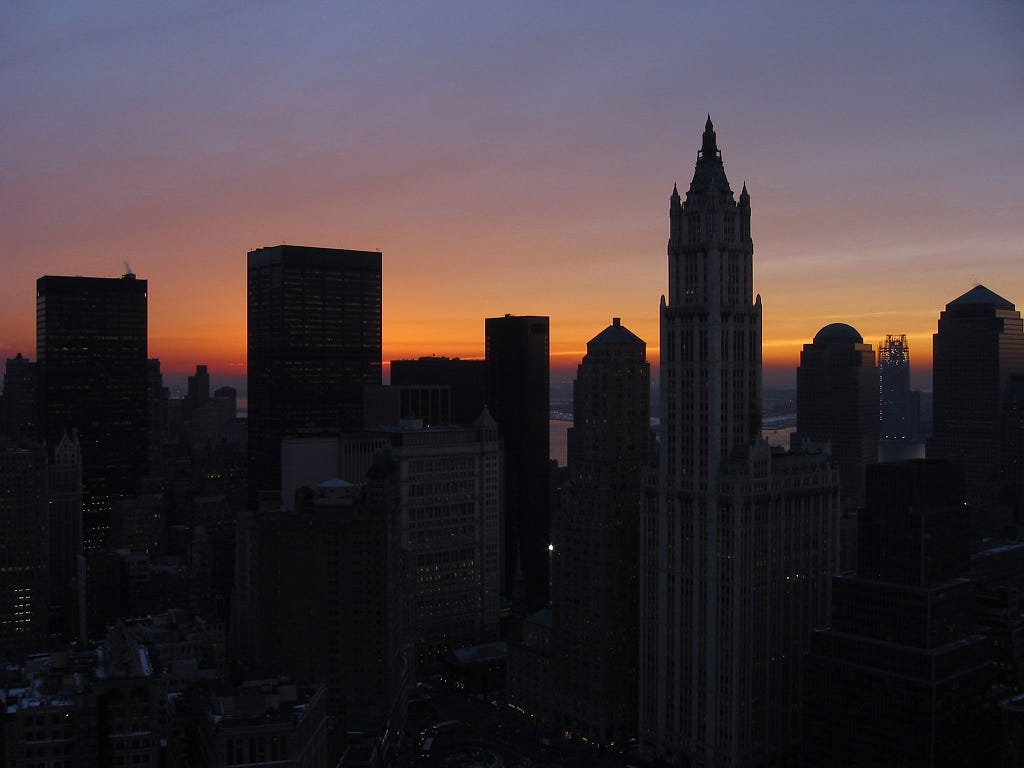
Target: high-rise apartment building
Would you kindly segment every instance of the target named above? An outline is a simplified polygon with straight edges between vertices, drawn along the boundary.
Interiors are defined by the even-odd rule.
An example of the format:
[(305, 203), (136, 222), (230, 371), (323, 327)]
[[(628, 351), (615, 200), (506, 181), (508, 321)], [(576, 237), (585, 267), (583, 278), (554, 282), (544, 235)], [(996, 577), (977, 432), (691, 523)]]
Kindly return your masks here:
[(831, 626), (814, 630), (808, 664), (805, 716), (806, 765), (818, 768), (863, 765), (922, 766), (986, 766), (996, 743), (983, 731), (992, 680), (989, 639), (977, 633), (974, 610), (975, 585), (966, 578), (969, 566), (968, 512), (964, 506), (961, 468), (949, 462), (915, 460), (869, 466), (866, 505), (860, 520), (857, 572), (834, 577)]
[(657, 476), (646, 490), (641, 534), (640, 739), (646, 752), (693, 766), (745, 766), (793, 760), (798, 747), (802, 659), (810, 629), (828, 618), (828, 582), (835, 563), (837, 531), (837, 474), (824, 454), (776, 455), (761, 437), (761, 297), (752, 299), (752, 241), (750, 235), (750, 198), (745, 187), (736, 201), (728, 182), (710, 117), (685, 202), (674, 188), (670, 201), (669, 294), (661, 303), (661, 428)]
[(873, 350), (853, 327), (842, 323), (834, 323), (824, 327), (816, 334), (812, 343), (803, 346), (797, 371), (797, 401), (796, 430), (791, 439), (792, 448), (799, 448), (804, 441), (830, 445), (830, 452), (840, 471), (841, 498), (844, 509), (856, 509), (863, 504), (864, 466), (878, 461), (879, 423), (879, 372)]
[(879, 345), (878, 361), (879, 365), (880, 417), (880, 437), (884, 440), (905, 440), (915, 437), (918, 415), (912, 411), (918, 403), (912, 398), (910, 384), (910, 353), (906, 335), (890, 335)]
[(549, 595), (548, 548), (550, 541), (550, 420), (549, 317), (507, 315), (485, 320), (485, 346), (488, 369), (488, 406), (498, 425), (505, 450), (505, 517), (503, 529), (502, 593), (511, 595), (517, 569), (521, 568), (528, 612), (547, 605)]
[(552, 626), (555, 658), (553, 687), (560, 727), (599, 744), (625, 744), (636, 735), (637, 671), (639, 625), (638, 580), (640, 529), (641, 475), (647, 464), (650, 444), (650, 366), (646, 359), (646, 343), (614, 319), (611, 325), (589, 341), (574, 384), (574, 422), (568, 458), (569, 482), (563, 489), (561, 509), (553, 516), (552, 548)]
[(965, 494), (972, 507), (972, 537), (976, 540), (1000, 533), (1009, 520), (1002, 518), (996, 508), (1000, 468), (1000, 415), (1006, 404), (1011, 377), (1024, 375), (1024, 327), (1021, 316), (1012, 303), (983, 286), (979, 285), (947, 304), (939, 318), (937, 331), (933, 336), (933, 434), (927, 445), (927, 457), (961, 463), (965, 470)]
[(138, 480), (148, 472), (148, 441), (147, 282), (129, 273), (120, 278), (45, 276), (37, 280), (37, 350), (40, 387), (38, 402), (41, 432), (52, 452), (66, 431), (77, 430), (81, 452), (83, 492), (83, 543), (86, 548), (102, 547), (109, 529), (112, 500), (136, 493)]
[(335, 434), (343, 430), (360, 430), (363, 425), (363, 387), (381, 384), (382, 284), (381, 253), (373, 252), (281, 245), (254, 250), (248, 254), (248, 419), (250, 503), (259, 491), (280, 489), (280, 444), (284, 435)]

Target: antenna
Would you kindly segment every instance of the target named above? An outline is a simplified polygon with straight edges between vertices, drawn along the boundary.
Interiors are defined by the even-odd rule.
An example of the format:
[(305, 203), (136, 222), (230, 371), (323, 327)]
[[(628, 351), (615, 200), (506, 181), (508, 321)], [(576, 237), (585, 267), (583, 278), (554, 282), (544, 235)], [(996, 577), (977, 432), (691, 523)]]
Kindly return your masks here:
[(128, 275), (134, 276), (134, 273), (128, 261), (126, 259), (124, 262), (125, 272), (125, 276), (130, 276)]

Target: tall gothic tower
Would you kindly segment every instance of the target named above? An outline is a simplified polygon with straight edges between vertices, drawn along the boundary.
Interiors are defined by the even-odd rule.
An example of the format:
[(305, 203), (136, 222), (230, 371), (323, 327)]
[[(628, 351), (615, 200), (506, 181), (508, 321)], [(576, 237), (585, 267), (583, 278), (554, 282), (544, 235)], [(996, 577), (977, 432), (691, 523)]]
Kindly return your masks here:
[(752, 297), (752, 253), (749, 197), (745, 185), (737, 202), (731, 190), (709, 116), (693, 177), (684, 202), (675, 188), (670, 200), (669, 297), (661, 303), (661, 432), (657, 476), (649, 478), (645, 496), (641, 558), (640, 740), (649, 752), (683, 764), (699, 766), (743, 766), (791, 759), (799, 743), (800, 657), (811, 627), (828, 615), (828, 581), (836, 554), (837, 474), (825, 455), (774, 455), (761, 436), (761, 299)]
[(661, 305), (661, 337), (662, 365), (661, 412), (670, 427), (664, 433), (662, 466), (679, 491), (710, 501), (721, 461), (733, 455), (743, 455), (760, 434), (761, 412), (761, 304), (759, 295), (751, 302), (753, 245), (750, 235), (750, 200), (745, 184), (737, 204), (726, 176), (713, 125), (708, 116), (692, 182), (683, 203), (675, 187), (670, 201), (669, 299)]

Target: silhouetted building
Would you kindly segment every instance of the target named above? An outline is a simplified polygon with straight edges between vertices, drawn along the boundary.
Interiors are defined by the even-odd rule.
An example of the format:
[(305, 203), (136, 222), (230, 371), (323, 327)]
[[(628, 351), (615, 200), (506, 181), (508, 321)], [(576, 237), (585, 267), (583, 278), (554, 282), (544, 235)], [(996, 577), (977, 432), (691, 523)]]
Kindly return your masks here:
[(77, 433), (62, 435), (54, 451), (54, 460), (49, 469), (49, 550), (51, 622), (53, 631), (61, 633), (69, 639), (77, 637), (74, 623), (76, 592), (74, 583), (77, 578), (77, 557), (82, 548), (82, 495), (81, 456)]
[(881, 428), (880, 437), (884, 440), (906, 440), (916, 436), (917, 415), (911, 412), (916, 403), (911, 399), (910, 378), (910, 355), (906, 335), (887, 335), (885, 339), (879, 346), (878, 358), (880, 382), (880, 416)]
[(813, 631), (808, 668), (808, 690), (805, 710), (806, 766), (886, 765), (891, 766), (989, 766), (996, 744), (993, 729), (986, 730), (986, 719), (992, 724), (989, 688), (992, 679), (989, 639), (976, 633), (974, 623), (974, 586), (965, 578), (969, 565), (968, 513), (963, 502), (963, 480), (958, 466), (948, 462), (916, 460), (868, 467), (867, 502), (860, 519), (857, 573), (834, 577), (831, 626)]
[(243, 765), (253, 768), (334, 768), (338, 765), (333, 731), (326, 707), (326, 691), (322, 684), (299, 684), (286, 677), (250, 679), (233, 688), (210, 690), (199, 689), (191, 693), (189, 730), (196, 765), (220, 768)]
[(871, 346), (863, 343), (861, 335), (848, 324), (835, 323), (824, 327), (814, 337), (813, 343), (804, 345), (797, 371), (797, 411), (796, 430), (791, 439), (791, 448), (798, 449), (805, 440), (823, 446), (830, 443), (830, 451), (840, 471), (840, 490), (844, 509), (855, 509), (863, 505), (864, 467), (878, 461), (879, 423), (879, 372)]
[(0, 434), (4, 434), (16, 440), (38, 440), (37, 419), (37, 366), (19, 353), (13, 358), (7, 358), (3, 383), (2, 410), (0, 414)]
[(343, 430), (360, 430), (363, 425), (363, 387), (381, 384), (382, 276), (381, 253), (282, 245), (255, 250), (248, 254), (248, 405), (250, 505), (255, 503), (257, 491), (280, 489), (280, 442), (284, 436), (302, 434), (335, 434)]
[(224, 409), (227, 415), (227, 420), (232, 420), (237, 418), (237, 391), (234, 387), (228, 386), (222, 386), (215, 390), (214, 395), (214, 399), (224, 404)]
[(147, 431), (148, 455), (148, 474), (153, 477), (163, 477), (163, 451), (165, 442), (171, 442), (167, 423), (169, 392), (164, 386), (159, 359), (153, 358), (147, 361), (147, 384), (148, 388), (147, 405), (148, 422)]
[(1002, 411), (999, 422), (1000, 428), (1000, 456), (999, 479), (1000, 495), (999, 502), (1008, 509), (1008, 519), (1012, 521), (1018, 533), (1024, 528), (1024, 374), (1012, 376), (1006, 388)]
[(828, 582), (836, 559), (837, 474), (824, 454), (776, 454), (761, 437), (761, 297), (752, 300), (752, 242), (750, 235), (750, 199), (745, 186), (737, 203), (728, 183), (710, 117), (685, 203), (674, 188), (670, 202), (669, 297), (661, 302), (661, 428), (657, 475), (648, 478), (641, 525), (640, 736), (642, 749), (680, 764), (726, 766), (773, 764), (794, 759), (798, 747), (802, 661), (809, 631), (828, 616)]
[(568, 458), (569, 481), (563, 489), (561, 508), (553, 519), (552, 582), (552, 623), (556, 658), (554, 685), (560, 727), (600, 745), (615, 742), (624, 746), (637, 732), (639, 603), (638, 568), (640, 532), (641, 473), (647, 464), (650, 441), (650, 366), (646, 359), (646, 344), (614, 318), (611, 325), (589, 341), (574, 384), (574, 422)]
[(972, 509), (972, 536), (976, 539), (1002, 534), (1003, 527), (1012, 520), (996, 511), (997, 489), (1000, 470), (999, 441), (1000, 414), (1006, 402), (1008, 385), (1013, 374), (1024, 375), (1024, 324), (1013, 304), (979, 284), (948, 304), (940, 315), (937, 332), (933, 335), (933, 433), (927, 447), (927, 457), (961, 463), (965, 470), (965, 492)]
[(40, 388), (38, 401), (42, 434), (52, 451), (64, 433), (77, 429), (82, 459), (83, 504), (83, 536), (85, 548), (103, 546), (109, 528), (111, 504), (115, 498), (135, 494), (139, 478), (148, 473), (148, 443), (147, 282), (129, 273), (118, 279), (85, 277), (45, 276), (37, 280), (37, 347)]
[(327, 715), (339, 718), (343, 729), (378, 735), (387, 750), (404, 728), (405, 690), (411, 671), (405, 622), (408, 601), (406, 563), (400, 549), (402, 536), (398, 466), (385, 451), (375, 457), (363, 482), (351, 483), (335, 478), (296, 489), (294, 511), (245, 512), (239, 520), (236, 641), (236, 657), (255, 668), (276, 670), (300, 679), (325, 680)]
[(207, 365), (197, 365), (195, 373), (187, 377), (187, 385), (186, 409), (190, 412), (205, 405), (210, 397), (210, 380)]
[(44, 449), (40, 445), (19, 446), (3, 439), (0, 443), (0, 566), (0, 656), (7, 654), (15, 655), (40, 649), (47, 634), (49, 590), (48, 573), (49, 545), (48, 522), (47, 462)]
[(445, 657), (457, 648), (493, 642), (498, 636), (502, 453), (496, 423), (484, 409), (472, 426), (422, 429), (418, 424), (370, 431), (337, 439), (287, 439), (283, 445), (283, 506), (286, 510), (294, 490), (315, 481), (315, 477), (361, 477), (371, 468), (376, 452), (387, 450), (399, 467), (402, 545), (408, 559), (409, 635), (421, 671), (437, 671)]
[(518, 563), (522, 570), (527, 611), (534, 611), (546, 605), (549, 597), (548, 548), (550, 541), (550, 429), (549, 318), (540, 316), (506, 316), (485, 319), (485, 341), (488, 381), (489, 408), (499, 427), (505, 450), (505, 517), (503, 529), (502, 593), (511, 596)]
[[(463, 360), (458, 358), (436, 357), (421, 357), (414, 360), (392, 360), (391, 365), (391, 385), (402, 389), (402, 418), (420, 418), (427, 424), (437, 423), (428, 418), (430, 406), (436, 401), (446, 397), (451, 423), (471, 425), (487, 402), (487, 362), (483, 360)], [(421, 394), (426, 386), (439, 388), (428, 396)]]

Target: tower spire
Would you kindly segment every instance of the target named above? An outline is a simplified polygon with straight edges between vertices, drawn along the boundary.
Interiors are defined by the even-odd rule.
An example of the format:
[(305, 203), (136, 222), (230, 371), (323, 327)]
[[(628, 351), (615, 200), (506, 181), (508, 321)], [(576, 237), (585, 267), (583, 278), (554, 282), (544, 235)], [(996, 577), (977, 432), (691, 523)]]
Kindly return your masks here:
[(702, 148), (699, 157), (706, 159), (721, 159), (721, 154), (717, 146), (717, 138), (710, 115), (708, 114), (706, 123), (702, 138)]

